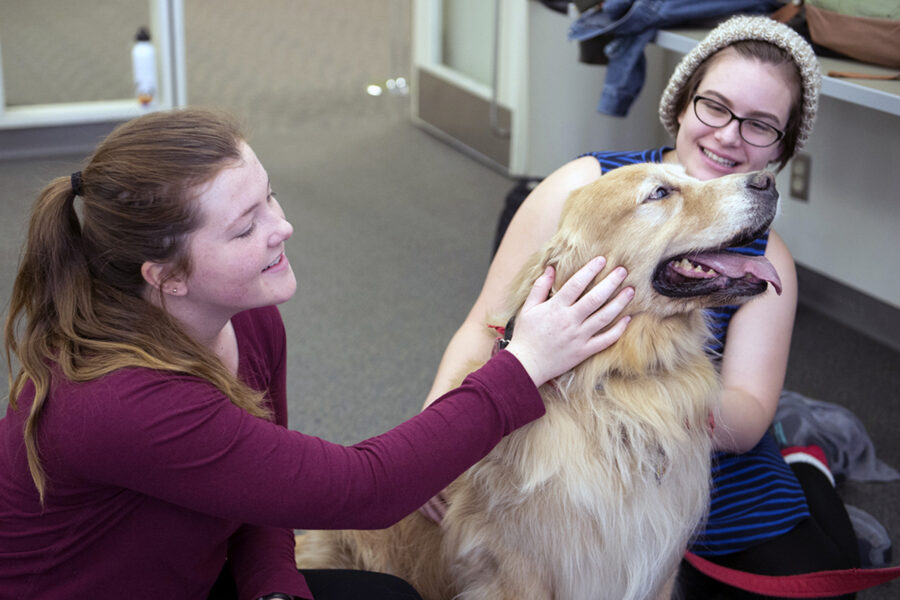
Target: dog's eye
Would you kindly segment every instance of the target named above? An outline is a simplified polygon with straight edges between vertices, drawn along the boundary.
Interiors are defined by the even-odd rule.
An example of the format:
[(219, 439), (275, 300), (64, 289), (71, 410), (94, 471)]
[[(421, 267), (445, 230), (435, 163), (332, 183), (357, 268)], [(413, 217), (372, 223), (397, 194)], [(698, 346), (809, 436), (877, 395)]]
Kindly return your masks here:
[(646, 199), (645, 197), (645, 202), (651, 201), (660, 200), (667, 197), (670, 193), (670, 189), (663, 186), (658, 186)]

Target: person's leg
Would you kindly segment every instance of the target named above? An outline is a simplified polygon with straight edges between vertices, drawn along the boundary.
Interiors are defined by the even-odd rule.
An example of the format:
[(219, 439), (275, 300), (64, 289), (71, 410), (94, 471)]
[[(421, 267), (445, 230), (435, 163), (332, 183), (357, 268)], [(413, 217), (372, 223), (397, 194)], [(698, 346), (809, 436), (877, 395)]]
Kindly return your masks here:
[(312, 594), (318, 600), (421, 600), (421, 597), (409, 583), (395, 576), (386, 574), (366, 571), (335, 569), (302, 569), (301, 572), (304, 576)]
[[(399, 578), (388, 574), (356, 570), (326, 569), (312, 570), (300, 570), (316, 600), (423, 600), (411, 585)], [(238, 600), (236, 585), (227, 564), (223, 569), (208, 596), (208, 600)]]
[[(766, 575), (792, 575), (825, 570), (845, 569), (859, 567), (858, 546), (846, 509), (827, 477), (819, 470), (809, 464), (793, 464), (792, 467), (806, 494), (811, 516), (789, 532), (764, 543), (734, 554), (706, 558), (720, 565), (745, 572)], [(708, 599), (719, 597), (738, 600), (757, 600), (765, 597), (718, 584), (683, 561), (679, 573), (678, 600)], [(841, 600), (853, 600), (855, 593), (837, 597)]]
[(839, 568), (856, 568), (860, 566), (859, 545), (852, 523), (842, 500), (828, 478), (814, 466), (803, 463), (793, 463), (791, 468), (803, 488), (812, 517), (830, 540), (834, 543), (843, 558), (845, 566)]
[[(724, 566), (752, 573), (767, 575), (793, 575), (818, 571), (851, 568), (844, 556), (842, 549), (831, 539), (814, 519), (806, 519), (789, 532), (768, 542), (741, 552), (717, 558), (716, 562)], [(737, 590), (726, 596), (738, 600), (760, 599), (764, 597)], [(842, 600), (853, 600), (855, 594), (833, 597)]]
[[(720, 598), (727, 586), (705, 575), (684, 559), (682, 560), (677, 574), (673, 596), (673, 600), (713, 600)], [(716, 560), (712, 557), (704, 557), (710, 560)]]
[(220, 573), (218, 578), (208, 596), (208, 600), (238, 600), (238, 596), (237, 589), (228, 564), (226, 564)]

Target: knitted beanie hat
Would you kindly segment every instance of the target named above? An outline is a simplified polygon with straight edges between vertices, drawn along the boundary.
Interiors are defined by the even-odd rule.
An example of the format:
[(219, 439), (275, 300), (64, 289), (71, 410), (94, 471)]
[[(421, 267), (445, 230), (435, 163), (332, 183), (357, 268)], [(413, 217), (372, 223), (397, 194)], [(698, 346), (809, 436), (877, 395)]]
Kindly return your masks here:
[(764, 16), (734, 16), (716, 27), (696, 46), (681, 59), (662, 94), (659, 109), (659, 113), (662, 124), (671, 135), (675, 136), (678, 130), (676, 98), (693, 73), (702, 62), (718, 51), (736, 42), (746, 40), (756, 40), (768, 42), (781, 48), (789, 54), (799, 70), (802, 83), (802, 110), (795, 152), (802, 148), (811, 132), (817, 110), (821, 76), (816, 56), (809, 43), (788, 26)]

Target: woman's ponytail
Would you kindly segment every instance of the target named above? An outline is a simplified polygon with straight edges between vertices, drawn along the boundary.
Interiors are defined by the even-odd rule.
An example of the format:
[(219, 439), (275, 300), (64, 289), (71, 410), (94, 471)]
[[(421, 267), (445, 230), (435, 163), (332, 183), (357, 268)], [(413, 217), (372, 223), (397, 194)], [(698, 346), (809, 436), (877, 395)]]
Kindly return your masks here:
[[(34, 399), (25, 426), (25, 441), (30, 469), (40, 494), (43, 498), (45, 477), (39, 461), (35, 429), (51, 383), (50, 370), (44, 358), (54, 355), (63, 336), (70, 333), (73, 314), (90, 294), (90, 278), (82, 248), (81, 226), (74, 204), (76, 195), (70, 177), (58, 177), (42, 190), (33, 209), (20, 266), (14, 282), (5, 329), (5, 346), (9, 379), (9, 401), (13, 408), (26, 382), (30, 379), (35, 387)], [(14, 353), (22, 365), (17, 375), (13, 376), (12, 359)]]

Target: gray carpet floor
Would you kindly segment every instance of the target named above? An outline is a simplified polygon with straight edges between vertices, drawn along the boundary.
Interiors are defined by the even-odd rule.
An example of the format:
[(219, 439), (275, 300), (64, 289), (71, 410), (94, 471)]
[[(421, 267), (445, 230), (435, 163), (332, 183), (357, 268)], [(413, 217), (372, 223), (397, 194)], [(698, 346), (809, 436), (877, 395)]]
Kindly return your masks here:
[[(224, 106), (246, 122), (250, 141), (266, 168), (296, 233), (286, 247), (299, 281), (297, 296), (281, 307), (288, 328), (290, 415), (293, 428), (348, 444), (381, 432), (416, 413), (423, 400), (444, 347), (476, 295), (489, 262), (496, 218), (512, 182), (411, 125), (406, 96), (366, 96), (365, 85), (408, 73), (410, 1), (384, 0), (375, 2), (194, 0), (186, 3), (188, 94), (191, 104)], [(0, 0), (0, 30), (9, 104), (124, 97), (130, 85), (128, 54), (133, 33), (144, 20), (146, 2), (83, 1), (76, 9), (63, 1), (26, 3)], [(895, 433), (900, 409), (900, 354), (802, 306), (796, 322), (786, 387), (811, 397), (848, 406), (866, 426), (880, 458), (900, 469), (900, 440)], [(46, 180), (75, 170), (83, 156), (0, 161), (0, 297), (6, 306), (31, 201)], [(846, 501), (873, 514), (900, 544), (900, 482), (883, 484), (843, 482), (839, 488)], [(900, 583), (860, 593), (864, 600), (897, 598)], [(123, 31), (113, 42), (109, 31)], [(116, 52), (125, 58), (107, 63)]]

